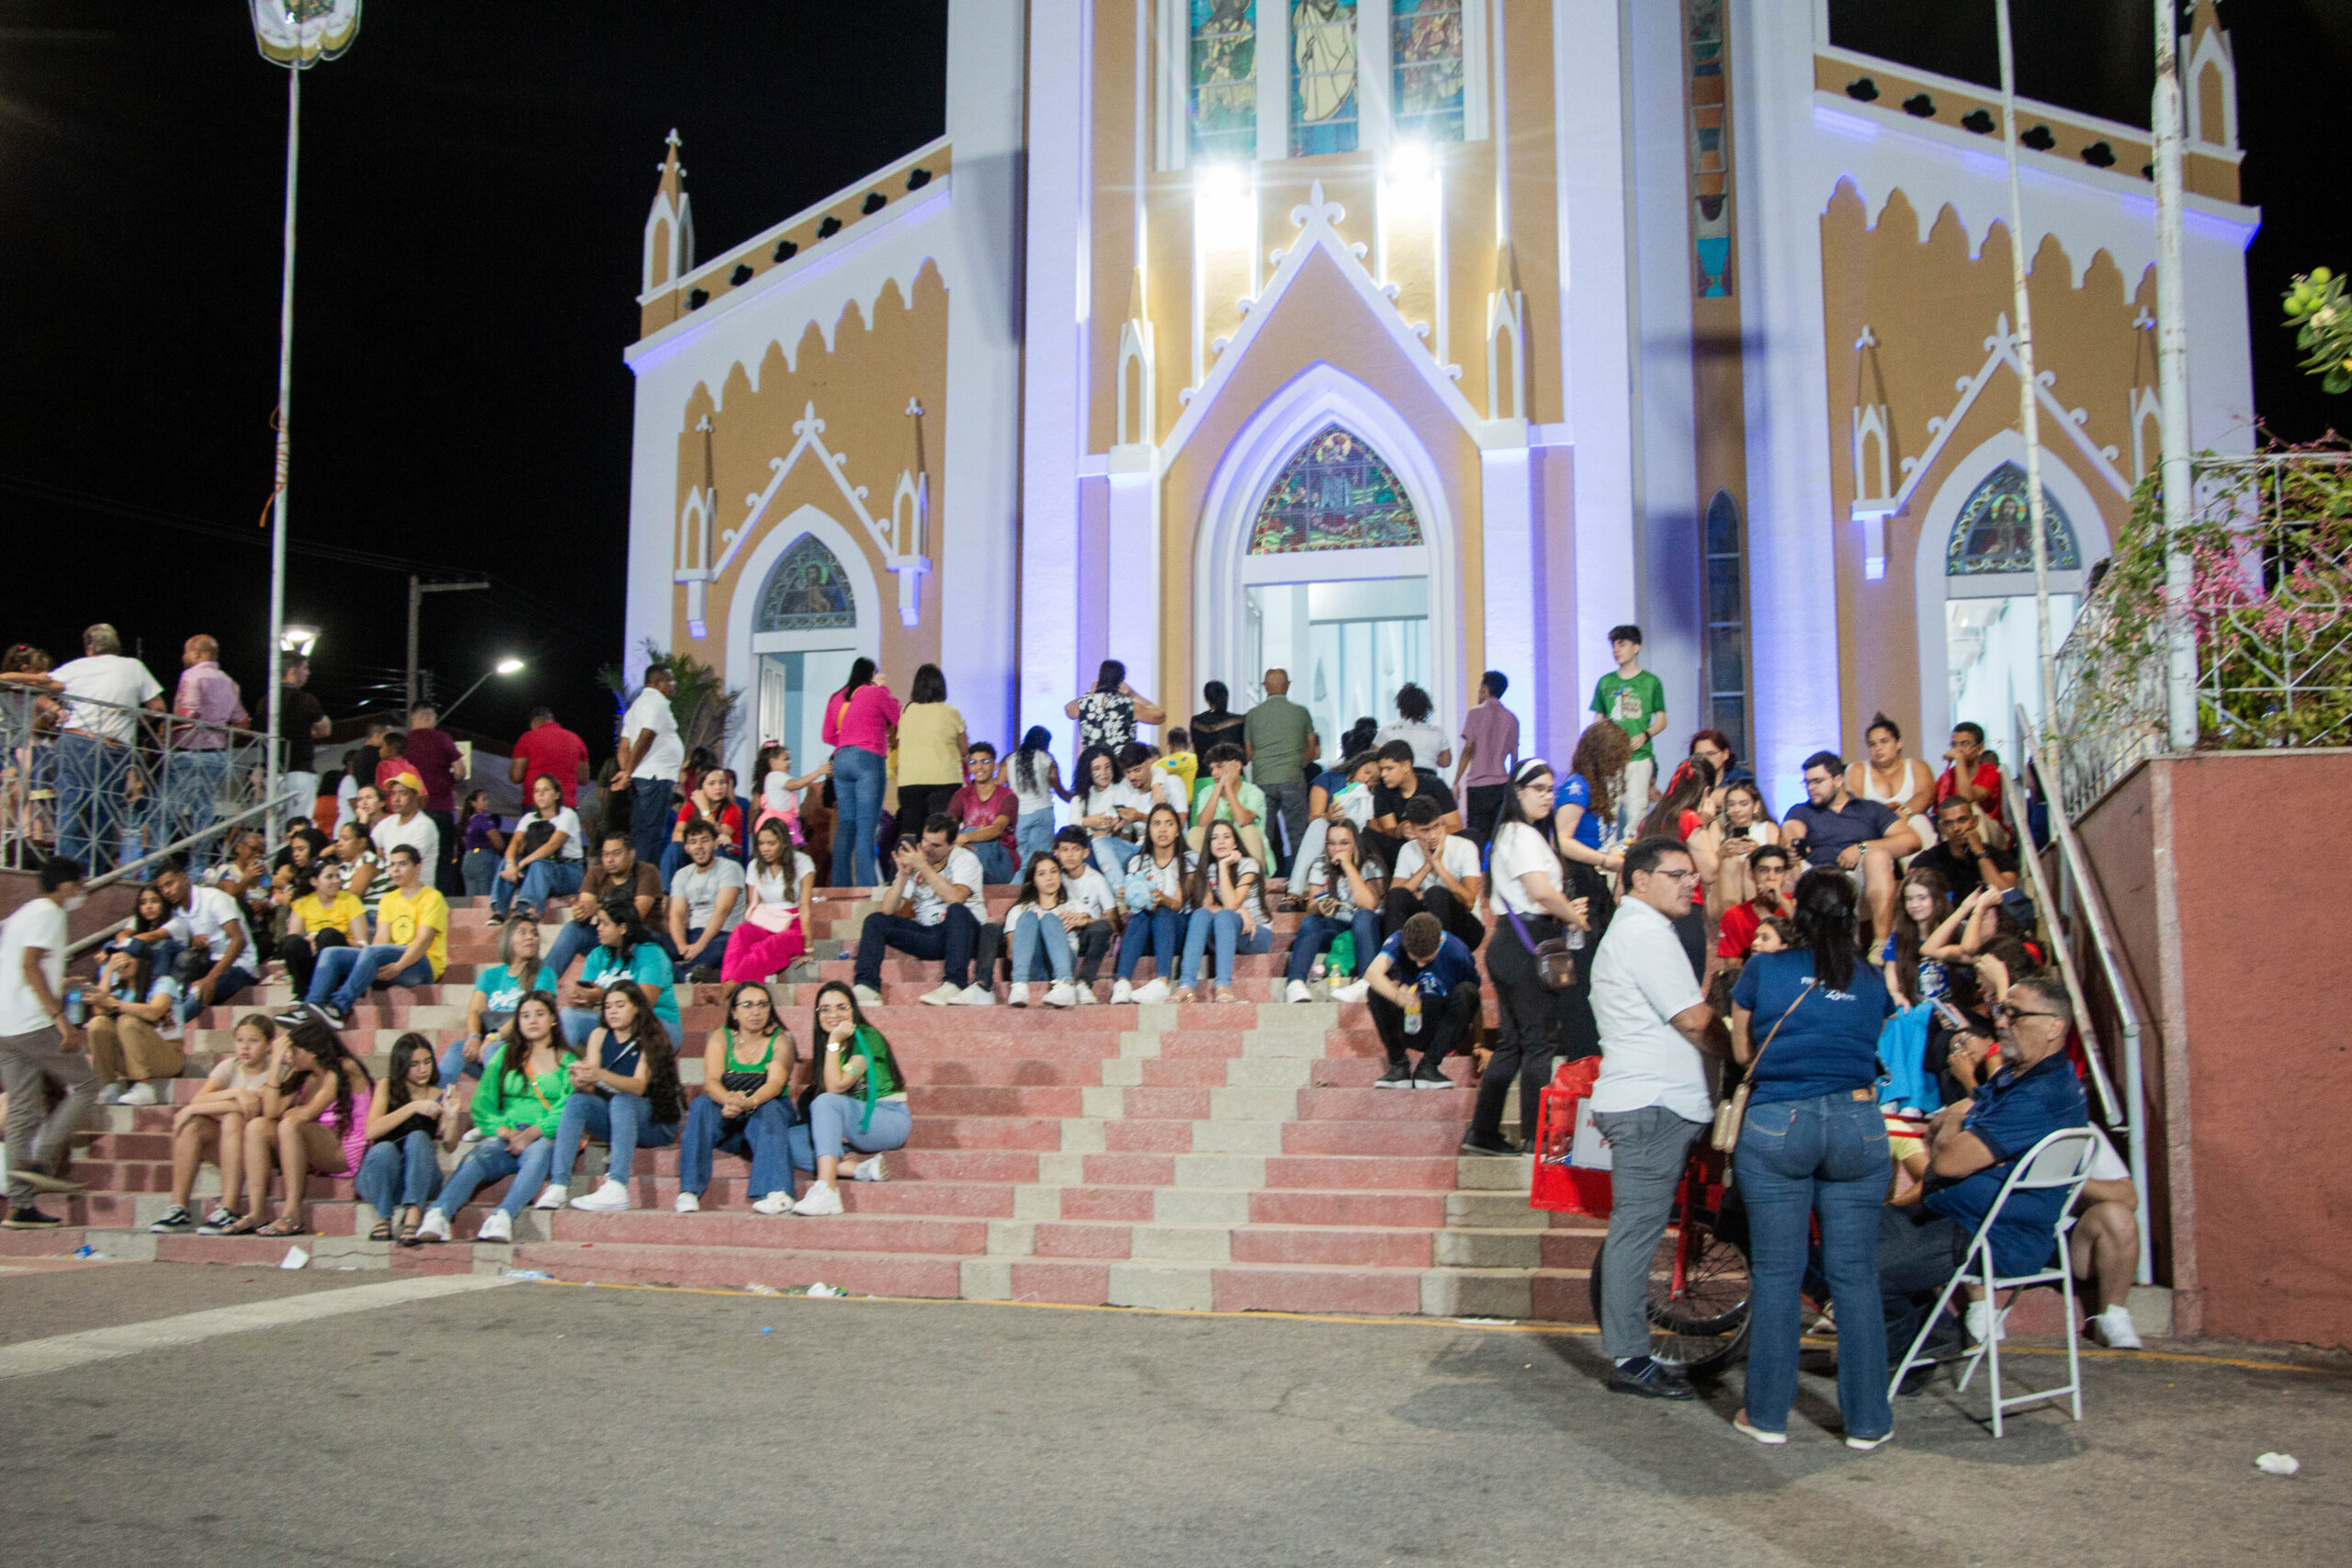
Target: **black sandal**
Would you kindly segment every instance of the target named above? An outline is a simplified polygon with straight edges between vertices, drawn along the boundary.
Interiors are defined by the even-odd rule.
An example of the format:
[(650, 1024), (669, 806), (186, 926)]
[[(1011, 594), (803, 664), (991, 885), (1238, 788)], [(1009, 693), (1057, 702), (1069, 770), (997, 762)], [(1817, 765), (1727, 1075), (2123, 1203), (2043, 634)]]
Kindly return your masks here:
[(388, 1218), (380, 1218), (370, 1232), (368, 1238), (372, 1242), (390, 1242), (393, 1238), (393, 1229), (391, 1221)]
[(250, 1234), (271, 1239), (298, 1239), (307, 1234), (299, 1222), (290, 1216), (287, 1216), (262, 1226)]

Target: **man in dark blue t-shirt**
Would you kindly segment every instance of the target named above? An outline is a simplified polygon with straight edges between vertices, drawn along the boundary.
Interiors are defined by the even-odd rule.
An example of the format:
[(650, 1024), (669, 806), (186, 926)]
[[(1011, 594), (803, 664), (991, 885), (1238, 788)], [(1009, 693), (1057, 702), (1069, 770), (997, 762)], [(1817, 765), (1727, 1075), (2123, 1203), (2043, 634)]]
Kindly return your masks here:
[[(1454, 1086), (1442, 1071), (1443, 1061), (1461, 1043), (1478, 1014), (1480, 976), (1470, 949), (1432, 914), (1425, 911), (1412, 915), (1383, 945), (1368, 969), (1369, 1007), (1390, 1064), (1374, 1087), (1385, 1089), (1451, 1089)], [(1424, 1052), (1418, 1068), (1408, 1068), (1407, 1052), (1414, 1044)]]
[[(2003, 1066), (1974, 1097), (1945, 1109), (1930, 1126), (1926, 1194), (1915, 1208), (1887, 1207), (1882, 1213), (1879, 1264), (1890, 1358), (1900, 1358), (2020, 1158), (2052, 1132), (2088, 1124), (2086, 1099), (2064, 1049), (2072, 1014), (2063, 983), (2038, 975), (2014, 982), (1996, 1013)], [(2064, 1189), (2014, 1193), (1990, 1235), (1995, 1271), (2004, 1276), (2032, 1271), (2051, 1260), (2054, 1228), (2067, 1194)]]
[(1824, 750), (1806, 759), (1803, 772), (1808, 800), (1792, 808), (1784, 819), (1782, 842), (1812, 868), (1842, 870), (1853, 880), (1857, 892), (1867, 898), (1874, 931), (1883, 934), (1892, 930), (1896, 887), (1896, 861), (1923, 848), (1917, 836), (1887, 804), (1854, 797), (1846, 790), (1846, 765), (1837, 754)]

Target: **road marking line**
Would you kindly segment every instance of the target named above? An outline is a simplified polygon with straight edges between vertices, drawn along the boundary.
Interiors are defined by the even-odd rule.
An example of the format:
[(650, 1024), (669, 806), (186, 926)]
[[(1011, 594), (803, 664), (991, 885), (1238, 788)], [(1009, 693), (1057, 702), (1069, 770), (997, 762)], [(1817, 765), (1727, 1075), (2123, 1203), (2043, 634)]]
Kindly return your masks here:
[(0, 1348), (0, 1381), (62, 1371), (90, 1362), (188, 1345), (219, 1337), (254, 1331), (502, 1286), (512, 1282), (497, 1275), (437, 1275), (385, 1282), (191, 1313), (141, 1323), (71, 1333)]

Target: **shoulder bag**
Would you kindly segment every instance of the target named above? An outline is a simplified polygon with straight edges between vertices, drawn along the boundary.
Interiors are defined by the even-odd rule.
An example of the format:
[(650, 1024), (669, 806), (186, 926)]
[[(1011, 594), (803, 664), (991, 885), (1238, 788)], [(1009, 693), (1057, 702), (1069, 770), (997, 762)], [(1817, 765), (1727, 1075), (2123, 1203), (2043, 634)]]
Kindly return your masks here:
[(1711, 1146), (1718, 1152), (1730, 1153), (1736, 1147), (1754, 1080), (1754, 1071), (1779, 1031), (1815, 987), (1817, 979), (1808, 978), (1799, 994), (1769, 1032), (1747, 1066), (1747, 1075), (1730, 1097), (1717, 1108), (1711, 1135)]
[(1549, 938), (1539, 943), (1533, 940), (1518, 913), (1505, 908), (1505, 913), (1521, 942), (1534, 961), (1536, 979), (1545, 989), (1555, 992), (1564, 991), (1574, 986), (1576, 979), (1575, 957), (1563, 937)]

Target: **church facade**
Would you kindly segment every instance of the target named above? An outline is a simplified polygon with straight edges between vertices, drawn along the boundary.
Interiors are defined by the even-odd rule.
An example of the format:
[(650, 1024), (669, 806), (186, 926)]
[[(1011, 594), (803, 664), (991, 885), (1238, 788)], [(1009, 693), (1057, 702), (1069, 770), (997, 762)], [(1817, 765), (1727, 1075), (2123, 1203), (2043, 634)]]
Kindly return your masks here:
[[(1894, 715), (1930, 759), (1951, 721), (1976, 718), (2001, 744), (2015, 702), (2034, 705), (2032, 591), (1997, 93), (1838, 46), (1827, 0), (952, 0), (945, 136), (714, 258), (700, 258), (675, 135), (645, 226), (628, 578), (629, 664), (650, 640), (715, 663), (745, 695), (736, 764), (766, 739), (815, 761), (822, 696), (865, 654), (895, 680), (936, 661), (977, 739), (1051, 728), (1107, 657), (1175, 716), (1216, 678), (1246, 706), (1268, 666), (1283, 666), (1328, 739), (1415, 680), (1456, 727), (1485, 669), (1504, 671), (1529, 749), (1566, 763), (1617, 622), (1641, 623), (1673, 717), (1664, 757), (1702, 725), (1726, 730), (1784, 807), (1806, 752), (1857, 749), (1872, 712)], [(2055, 609), (2066, 616), (2156, 458), (2154, 193), (2145, 130), (2020, 100), (2022, 175)], [(2243, 253), (2258, 216), (2238, 202), (2234, 71), (2208, 0), (2184, 39), (2192, 443), (2244, 450), (2255, 436)]]

